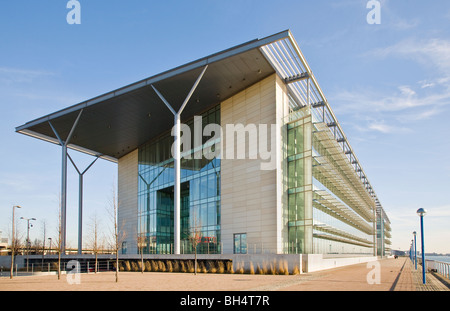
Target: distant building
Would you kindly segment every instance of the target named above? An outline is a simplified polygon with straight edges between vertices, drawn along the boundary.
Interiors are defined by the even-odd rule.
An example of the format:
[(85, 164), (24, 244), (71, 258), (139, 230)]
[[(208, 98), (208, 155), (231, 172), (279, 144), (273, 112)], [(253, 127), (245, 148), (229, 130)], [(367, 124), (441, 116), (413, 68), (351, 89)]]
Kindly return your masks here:
[(5, 249), (8, 247), (8, 238), (4, 238), (2, 235), (2, 231), (0, 231), (0, 250)]
[[(62, 146), (62, 191), (63, 239), (65, 239), (65, 215), (67, 148), (80, 151), (118, 164), (119, 227), (124, 236), (121, 253), (136, 254), (141, 250), (148, 254), (180, 254), (193, 252), (193, 241), (199, 242), (198, 251), (204, 254), (270, 253), (275, 254), (390, 254), (391, 223), (383, 209), (371, 184), (318, 83), (290, 31), (285, 31), (265, 38), (251, 41), (162, 73), (22, 125), (15, 131)], [(174, 124), (185, 124), (177, 131), (172, 131)], [(234, 132), (227, 132), (228, 126), (234, 126)], [(238, 149), (243, 148), (240, 159)]]

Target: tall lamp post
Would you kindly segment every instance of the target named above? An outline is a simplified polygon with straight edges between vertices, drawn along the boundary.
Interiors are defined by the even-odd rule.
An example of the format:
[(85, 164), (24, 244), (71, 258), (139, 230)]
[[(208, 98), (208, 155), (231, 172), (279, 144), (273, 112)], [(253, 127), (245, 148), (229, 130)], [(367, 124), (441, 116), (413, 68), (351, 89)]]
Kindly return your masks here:
[(14, 256), (15, 248), (15, 223), (14, 214), (15, 208), (21, 208), (21, 206), (15, 205), (12, 209), (12, 232), (11, 251), (11, 262), (10, 275), (10, 279), (14, 278), (13, 277)]
[(422, 272), (423, 284), (426, 284), (425, 269), (426, 271), (425, 262), (424, 242), (423, 219), (424, 215), (425, 216), (427, 212), (425, 209), (421, 208), (420, 207), (417, 211), (417, 215), (418, 214), (420, 218), (421, 236), (421, 242), (422, 262)]
[(28, 219), (28, 218), (21, 217), (20, 219), (28, 220), (27, 221), (27, 271), (28, 273), (29, 259), (29, 248), (30, 242), (29, 237), (30, 221), (35, 220), (36, 220), (36, 218), (32, 218)]
[(415, 270), (417, 270), (417, 255), (416, 240), (416, 231), (413, 232), (414, 240), (414, 252)]
[(410, 258), (413, 263), (414, 261), (414, 254), (413, 256), (414, 248), (414, 240), (411, 240), (410, 251)]
[(410, 243), (409, 255), (411, 262), (412, 260), (412, 246)]

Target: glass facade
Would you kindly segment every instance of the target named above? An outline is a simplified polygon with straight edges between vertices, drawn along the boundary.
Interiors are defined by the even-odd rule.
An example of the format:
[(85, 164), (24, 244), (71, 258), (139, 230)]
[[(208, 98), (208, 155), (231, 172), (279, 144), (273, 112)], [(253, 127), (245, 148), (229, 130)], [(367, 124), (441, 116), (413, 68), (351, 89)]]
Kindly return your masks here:
[(312, 253), (312, 227), (313, 223), (312, 204), (312, 174), (311, 169), (312, 165), (311, 132), (311, 116), (302, 117), (294, 122), (288, 124), (288, 146), (287, 150), (288, 162), (288, 234), (289, 238), (288, 245), (289, 253)]
[[(220, 138), (213, 136), (203, 136), (201, 140), (196, 139), (194, 133), (202, 132), (207, 124), (220, 124), (220, 105), (202, 113), (201, 118), (192, 119), (185, 123), (189, 127), (191, 144), (192, 149), (182, 145), (181, 154), (181, 186), (180, 229), (181, 253), (193, 253), (193, 238), (196, 237), (197, 253), (208, 253), (212, 254), (221, 252), (220, 223), (220, 157), (216, 156), (220, 147)], [(139, 182), (138, 187), (138, 246), (144, 254), (168, 254), (173, 253), (174, 231), (174, 160), (171, 154), (173, 138), (169, 132), (139, 148), (138, 169)], [(182, 135), (189, 135), (182, 130)]]
[[(357, 213), (354, 208), (343, 202), (347, 200), (346, 196), (354, 191), (349, 187), (345, 195), (336, 188), (335, 183), (340, 182), (340, 178), (345, 181), (345, 175), (328, 149), (330, 145), (326, 142), (321, 141), (316, 135), (319, 130), (316, 126), (316, 121), (311, 114), (311, 107), (309, 106), (292, 113), (289, 117), (287, 128), (288, 192), (288, 253), (307, 253), (327, 254), (348, 253), (371, 254), (373, 250), (373, 225)], [(328, 127), (323, 130), (328, 131)]]

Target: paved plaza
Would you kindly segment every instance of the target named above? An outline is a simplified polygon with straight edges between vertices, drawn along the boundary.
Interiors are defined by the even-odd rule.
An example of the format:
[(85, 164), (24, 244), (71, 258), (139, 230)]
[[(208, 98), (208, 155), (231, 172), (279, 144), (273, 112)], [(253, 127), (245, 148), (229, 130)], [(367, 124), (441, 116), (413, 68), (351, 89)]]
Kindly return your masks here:
[(78, 282), (70, 275), (62, 275), (59, 281), (56, 275), (38, 276), (21, 276), (12, 278), (6, 277), (0, 278), (0, 291), (449, 291), (449, 288), (440, 281), (432, 273), (427, 273), (427, 285), (422, 285), (422, 275), (420, 270), (415, 270), (409, 258), (401, 258), (397, 259), (383, 259), (378, 261), (378, 269), (365, 263), (311, 273), (305, 273), (298, 275), (265, 275), (243, 274), (216, 274), (200, 273), (196, 275), (188, 273), (171, 273), (149, 272), (145, 273), (133, 272), (119, 272), (119, 282), (115, 283), (115, 272), (80, 274)]

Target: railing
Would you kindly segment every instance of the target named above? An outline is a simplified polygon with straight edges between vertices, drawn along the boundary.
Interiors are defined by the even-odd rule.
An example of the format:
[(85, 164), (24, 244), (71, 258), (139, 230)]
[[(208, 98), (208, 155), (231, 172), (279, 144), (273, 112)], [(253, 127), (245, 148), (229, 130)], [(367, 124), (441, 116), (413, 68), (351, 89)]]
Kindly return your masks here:
[[(118, 260), (119, 271), (130, 272), (194, 272), (195, 264), (194, 258), (184, 259), (158, 258), (141, 258), (137, 255), (129, 258), (122, 258)], [(61, 274), (87, 273), (116, 271), (116, 258), (99, 258), (96, 263), (95, 258), (86, 258), (80, 257), (66, 258), (62, 257), (60, 263), (60, 268)], [(46, 275), (57, 275), (58, 271), (58, 260), (54, 258), (43, 263), (35, 261), (31, 259), (28, 265), (24, 264), (14, 264), (13, 276)], [(198, 258), (198, 265), (199, 271), (209, 270), (214, 271), (227, 271), (230, 267), (231, 259), (204, 259)], [(10, 277), (10, 267), (0, 267), (0, 277)]]
[(427, 260), (426, 258), (425, 263), (426, 261), (426, 266), (428, 271), (432, 271), (437, 273), (448, 279), (450, 279), (450, 263), (446, 262), (439, 261), (433, 260)]
[[(81, 273), (103, 272), (108, 271), (115, 271), (115, 266), (116, 264), (115, 259), (99, 259), (96, 264), (95, 259), (87, 259), (89, 260), (81, 259), (79, 260), (61, 259), (60, 264), (60, 271), (64, 273), (71, 272), (71, 271)], [(56, 274), (58, 270), (58, 261), (54, 259), (50, 260), (46, 259), (43, 263), (41, 260), (30, 260), (27, 266), (26, 259), (23, 264), (14, 264), (13, 276), (23, 276), (37, 274)], [(6, 276), (10, 276), (10, 268), (1, 266), (0, 269), (0, 276), (4, 277)], [(119, 260), (119, 265), (120, 267), (124, 260)]]

